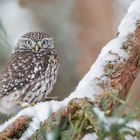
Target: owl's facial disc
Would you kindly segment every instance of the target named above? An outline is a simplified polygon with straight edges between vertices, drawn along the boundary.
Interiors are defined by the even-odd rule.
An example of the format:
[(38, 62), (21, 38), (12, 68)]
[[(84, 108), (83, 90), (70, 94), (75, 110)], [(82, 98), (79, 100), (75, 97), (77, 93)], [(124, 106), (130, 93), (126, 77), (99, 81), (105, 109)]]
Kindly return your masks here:
[(52, 38), (43, 38), (40, 42), (40, 40), (34, 43), (36, 44), (32, 47), (32, 51), (37, 53), (41, 51), (48, 51), (54, 48), (54, 43)]
[(33, 40), (29, 38), (21, 38), (19, 41), (18, 48), (23, 49), (21, 50), (26, 50), (30, 51), (30, 50), (36, 53), (38, 53), (42, 51), (47, 51), (47, 52), (52, 50), (54, 47), (54, 43), (53, 38), (48, 37), (41, 39)]

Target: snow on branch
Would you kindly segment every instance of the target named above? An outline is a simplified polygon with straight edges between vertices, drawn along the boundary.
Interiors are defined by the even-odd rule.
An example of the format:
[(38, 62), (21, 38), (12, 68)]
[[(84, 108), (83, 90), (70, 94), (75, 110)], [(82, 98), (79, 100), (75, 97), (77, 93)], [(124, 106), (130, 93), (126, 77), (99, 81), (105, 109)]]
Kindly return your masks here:
[[(97, 108), (93, 108), (94, 111), (98, 117), (101, 122), (99, 123), (102, 124), (103, 131), (100, 133), (103, 133), (98, 136), (95, 132), (93, 133), (88, 134), (83, 137), (82, 140), (91, 140), (89, 139), (93, 140), (94, 137), (94, 140), (98, 139), (102, 139), (104, 134), (106, 136), (103, 138), (107, 140), (112, 139), (120, 139), (124, 138), (126, 140), (132, 140), (136, 139), (137, 140), (137, 138), (140, 138), (139, 136), (140, 132), (140, 121), (123, 118), (113, 117), (106, 117), (104, 113), (104, 112), (101, 111)], [(114, 130), (114, 131), (111, 130), (115, 129)]]
[[(7, 129), (12, 132), (10, 125), (16, 122), (19, 117), (23, 116), (26, 118), (32, 118), (32, 121), (28, 124), (28, 128), (24, 129), (26, 130), (22, 135), (20, 139), (25, 140), (33, 134), (41, 127), (40, 125), (45, 123), (46, 125), (46, 121), (51, 115), (54, 111), (56, 115), (58, 113), (64, 116), (69, 116), (69, 105), (71, 101), (75, 98), (74, 103), (74, 109), (80, 109), (79, 104), (82, 106), (81, 101), (82, 103), (84, 97), (86, 101), (90, 102), (89, 99), (91, 99), (93, 106), (98, 108), (105, 112), (109, 112), (109, 115), (111, 115), (113, 109), (118, 107), (119, 104), (123, 102), (126, 98), (129, 90), (131, 86), (139, 71), (140, 65), (140, 9), (139, 11), (140, 4), (140, 0), (135, 0), (131, 5), (126, 15), (122, 21), (119, 27), (118, 32), (119, 32), (118, 36), (109, 42), (102, 50), (95, 63), (91, 67), (89, 71), (79, 83), (74, 92), (73, 92), (66, 98), (62, 101), (58, 102), (59, 101), (51, 101), (42, 103), (38, 103), (36, 106), (30, 107), (19, 112), (16, 116), (12, 118), (2, 125), (0, 127), (0, 137)], [(75, 105), (75, 102), (79, 103)], [(12, 138), (14, 137), (9, 137)]]

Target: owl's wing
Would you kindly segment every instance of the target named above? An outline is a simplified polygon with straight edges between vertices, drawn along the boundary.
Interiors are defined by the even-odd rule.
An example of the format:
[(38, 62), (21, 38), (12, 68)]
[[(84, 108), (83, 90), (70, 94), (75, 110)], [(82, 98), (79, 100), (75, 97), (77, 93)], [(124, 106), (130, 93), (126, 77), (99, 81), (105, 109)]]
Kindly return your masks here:
[(45, 72), (47, 68), (48, 64), (48, 56), (46, 55), (42, 55), (42, 57), (32, 56), (34, 55), (30, 52), (26, 53), (21, 53), (17, 52), (19, 53), (14, 53), (11, 58), (7, 65), (5, 66), (3, 71), (1, 72), (0, 77), (0, 97), (7, 95), (14, 91), (18, 90), (22, 90), (26, 85), (28, 85), (36, 79), (39, 79)]

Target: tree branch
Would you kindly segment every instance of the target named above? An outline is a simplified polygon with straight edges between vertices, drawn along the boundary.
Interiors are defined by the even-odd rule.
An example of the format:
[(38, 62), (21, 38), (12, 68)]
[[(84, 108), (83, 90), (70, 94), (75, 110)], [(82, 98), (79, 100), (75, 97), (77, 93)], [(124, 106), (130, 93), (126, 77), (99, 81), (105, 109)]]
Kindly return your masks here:
[(19, 117), (11, 124), (1, 132), (0, 133), (0, 139), (3, 138), (3, 140), (7, 140), (7, 138), (20, 138), (21, 135), (26, 129), (27, 128), (30, 121), (30, 118), (29, 118), (25, 116), (21, 116)]

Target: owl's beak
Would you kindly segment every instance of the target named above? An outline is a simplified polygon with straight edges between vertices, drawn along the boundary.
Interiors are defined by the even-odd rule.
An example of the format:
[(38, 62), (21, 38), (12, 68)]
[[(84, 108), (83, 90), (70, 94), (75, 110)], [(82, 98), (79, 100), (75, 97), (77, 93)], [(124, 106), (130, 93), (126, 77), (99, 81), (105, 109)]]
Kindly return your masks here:
[(33, 51), (38, 52), (40, 51), (41, 47), (40, 46), (36, 44), (33, 48)]

